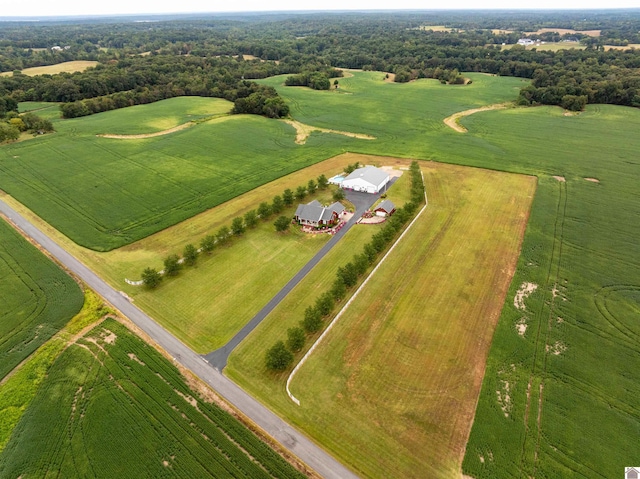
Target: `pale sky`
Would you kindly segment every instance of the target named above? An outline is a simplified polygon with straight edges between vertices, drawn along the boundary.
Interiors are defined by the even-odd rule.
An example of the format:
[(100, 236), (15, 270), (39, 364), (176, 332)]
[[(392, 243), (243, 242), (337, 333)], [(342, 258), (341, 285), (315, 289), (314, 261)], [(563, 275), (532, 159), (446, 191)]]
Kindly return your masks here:
[(348, 10), (419, 9), (572, 9), (623, 8), (639, 8), (639, 0), (541, 0), (517, 2), (510, 0), (459, 0), (444, 2), (413, 0), (327, 0), (320, 2), (302, 2), (298, 0), (186, 0), (180, 1), (152, 0), (0, 0), (0, 17), (31, 16), (105, 15), (122, 14), (214, 12), (305, 10)]

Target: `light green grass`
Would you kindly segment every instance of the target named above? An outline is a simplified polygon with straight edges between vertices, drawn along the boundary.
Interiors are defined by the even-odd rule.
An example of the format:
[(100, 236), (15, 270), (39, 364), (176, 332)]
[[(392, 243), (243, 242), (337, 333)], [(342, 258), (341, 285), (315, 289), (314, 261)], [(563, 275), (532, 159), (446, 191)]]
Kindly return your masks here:
[[(271, 315), (264, 331), (251, 337), (231, 359), (228, 374), (279, 412), (286, 415), (364, 477), (453, 477), (458, 470), (467, 430), (464, 426), (472, 417), (483, 374), (466, 365), (484, 361), (510, 277), (508, 273), (515, 263), (525, 220), (535, 186), (533, 178), (431, 163), (424, 167), (426, 184), (430, 195), (428, 209), (385, 262), (295, 378), (291, 386), (292, 393), (302, 402), (300, 407), (293, 405), (282, 389), (286, 377), (268, 374), (262, 365), (265, 348), (275, 341), (276, 331), (284, 337), (293, 309), (299, 319), (304, 305), (283, 305)], [(317, 285), (307, 281), (306, 287), (296, 292), (299, 297), (315, 297)]]
[(66, 350), (55, 361), (0, 457), (0, 475), (4, 477), (41, 477), (52, 475), (63, 477), (162, 477), (169, 473), (174, 477), (207, 477), (298, 478), (304, 477), (229, 414), (213, 404), (205, 402), (187, 386), (176, 367), (116, 321), (108, 319)]
[[(254, 230), (249, 230), (240, 238), (235, 239), (230, 246), (222, 246), (214, 251), (211, 257), (203, 254), (195, 267), (184, 267), (179, 277), (165, 280), (157, 290), (138, 289), (135, 301), (179, 338), (200, 353), (207, 353), (222, 346), (263, 307), (328, 240), (329, 235), (308, 235), (295, 228), (284, 234), (275, 232), (272, 221), (262, 223)], [(293, 215), (293, 208), (287, 213)]]
[(82, 307), (82, 293), (77, 284), (56, 265), (23, 238), (1, 218), (0, 221), (0, 379), (4, 377), (19, 364), (65, 325)]
[(51, 102), (42, 102), (29, 101), (25, 102), (20, 102), (18, 105), (18, 111), (21, 113), (29, 112), (33, 112), (37, 110), (43, 110), (51, 108), (57, 108), (59, 104)]
[(0, 386), (0, 452), (4, 449), (14, 429), (25, 411), (35, 396), (39, 386), (45, 378), (49, 369), (57, 357), (72, 340), (74, 335), (81, 332), (84, 328), (96, 322), (109, 311), (104, 307), (101, 299), (88, 289), (85, 293), (85, 301), (81, 311), (57, 334), (38, 349), (5, 380)]

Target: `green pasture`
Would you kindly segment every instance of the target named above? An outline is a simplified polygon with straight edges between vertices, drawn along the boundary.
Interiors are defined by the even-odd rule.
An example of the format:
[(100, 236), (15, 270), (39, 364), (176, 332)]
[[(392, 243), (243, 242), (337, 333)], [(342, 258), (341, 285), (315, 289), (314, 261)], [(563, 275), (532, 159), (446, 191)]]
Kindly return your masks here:
[(58, 117), (60, 113), (58, 108), (60, 104), (49, 102), (41, 102), (30, 101), (26, 102), (20, 102), (18, 105), (18, 109), (19, 113), (33, 112), (51, 109), (58, 109)]
[[(295, 130), (285, 123), (254, 116), (233, 116), (210, 121), (167, 135), (147, 139), (127, 140), (95, 137), (96, 127), (81, 127), (85, 121), (93, 122), (93, 118), (56, 122), (57, 133), (0, 147), (0, 188), (14, 197), (78, 244), (96, 250), (109, 250), (138, 240), (277, 178), (325, 159), (338, 151), (337, 145), (348, 145), (358, 141), (354, 139), (343, 140), (335, 135), (326, 135), (312, 139), (304, 146), (295, 145)], [(126, 109), (107, 113), (127, 117)]]
[(108, 319), (92, 330), (58, 357), (0, 456), (0, 476), (5, 477), (208, 477), (299, 478), (303, 476), (228, 413), (202, 399), (187, 386), (174, 365), (116, 321)]
[(82, 308), (83, 296), (77, 284), (56, 265), (22, 237), (4, 221), (0, 219), (0, 380), (4, 377), (26, 358), (64, 326)]
[(109, 134), (128, 135), (153, 133), (169, 129), (188, 122), (202, 120), (210, 117), (228, 114), (234, 105), (230, 101), (216, 98), (192, 97), (177, 97), (149, 104), (139, 105), (74, 119), (65, 120), (56, 124), (57, 131), (72, 133), (76, 135), (93, 134)]

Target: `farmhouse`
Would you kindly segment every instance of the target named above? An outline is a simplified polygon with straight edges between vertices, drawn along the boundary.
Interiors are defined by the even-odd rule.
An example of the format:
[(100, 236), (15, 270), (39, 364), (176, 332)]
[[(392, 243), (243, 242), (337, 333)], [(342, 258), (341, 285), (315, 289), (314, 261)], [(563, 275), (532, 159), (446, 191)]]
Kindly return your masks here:
[(378, 216), (384, 217), (392, 215), (396, 210), (395, 205), (390, 200), (386, 199), (377, 206), (374, 210), (375, 214)]
[(362, 168), (357, 169), (347, 176), (341, 183), (341, 187), (344, 189), (376, 194), (381, 191), (390, 180), (389, 174), (385, 171), (372, 166), (367, 166)]
[(321, 204), (316, 199), (307, 204), (300, 204), (297, 209), (294, 218), (298, 223), (304, 226), (320, 227), (334, 225), (338, 220), (340, 215), (345, 211), (345, 207), (341, 203), (336, 202), (326, 207)]
[(530, 39), (526, 38), (520, 38), (517, 43), (518, 45), (529, 46), (534, 44), (534, 41)]

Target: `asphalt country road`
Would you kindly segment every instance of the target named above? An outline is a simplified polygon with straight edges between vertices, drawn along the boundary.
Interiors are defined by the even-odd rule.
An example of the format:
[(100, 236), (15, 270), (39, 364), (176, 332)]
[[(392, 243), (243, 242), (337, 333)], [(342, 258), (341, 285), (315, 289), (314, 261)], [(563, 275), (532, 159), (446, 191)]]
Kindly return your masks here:
[(209, 385), (221, 396), (319, 474), (328, 479), (349, 479), (358, 477), (303, 434), (289, 425), (206, 362), (203, 357), (197, 354), (134, 305), (121, 293), (115, 290), (6, 203), (0, 200), (0, 213), (4, 214), (14, 225), (48, 252), (70, 271), (140, 328), (173, 357), (175, 361), (187, 368)]
[[(336, 233), (308, 263), (304, 265), (288, 283), (226, 344), (220, 348), (204, 356), (207, 361), (217, 370), (222, 371), (226, 366), (231, 353), (266, 317), (297, 285), (341, 239), (363, 214), (367, 210), (371, 207), (381, 194), (373, 194), (351, 191), (345, 191), (346, 199), (355, 205), (356, 209), (353, 216), (341, 230)], [(392, 178), (387, 186), (392, 185), (396, 178)]]

